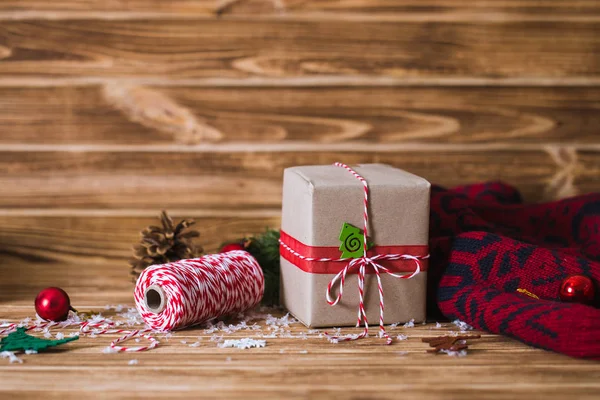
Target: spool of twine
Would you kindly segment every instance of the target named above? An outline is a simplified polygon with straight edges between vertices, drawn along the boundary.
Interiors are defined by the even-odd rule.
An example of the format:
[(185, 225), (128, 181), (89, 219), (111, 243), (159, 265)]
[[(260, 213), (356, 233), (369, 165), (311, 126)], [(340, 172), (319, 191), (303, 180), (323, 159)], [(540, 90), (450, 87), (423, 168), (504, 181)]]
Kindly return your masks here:
[(214, 318), (239, 313), (254, 307), (261, 301), (264, 291), (264, 278), (262, 270), (255, 258), (247, 252), (239, 250), (219, 254), (207, 255), (199, 258), (148, 267), (142, 272), (137, 281), (134, 294), (136, 306), (145, 323), (153, 330), (169, 331), (184, 328), (202, 323)]

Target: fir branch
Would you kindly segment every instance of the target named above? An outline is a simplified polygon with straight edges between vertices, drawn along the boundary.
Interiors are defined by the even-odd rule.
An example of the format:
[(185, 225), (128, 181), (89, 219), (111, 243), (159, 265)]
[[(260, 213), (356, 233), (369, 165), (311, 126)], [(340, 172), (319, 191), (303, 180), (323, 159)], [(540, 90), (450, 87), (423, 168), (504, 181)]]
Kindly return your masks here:
[(247, 251), (255, 257), (262, 269), (265, 280), (265, 290), (262, 302), (265, 305), (279, 305), (280, 266), (279, 239), (280, 235), (278, 230), (267, 228), (267, 230), (262, 234), (251, 237), (244, 241), (244, 245)]

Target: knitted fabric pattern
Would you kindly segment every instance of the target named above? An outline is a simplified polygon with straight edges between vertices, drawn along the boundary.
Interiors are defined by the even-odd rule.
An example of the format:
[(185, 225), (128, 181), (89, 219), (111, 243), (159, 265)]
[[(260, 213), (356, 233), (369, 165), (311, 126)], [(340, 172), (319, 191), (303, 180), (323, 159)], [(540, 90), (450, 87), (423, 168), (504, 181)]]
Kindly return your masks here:
[[(437, 186), (432, 186), (430, 228), (430, 258), (428, 310), (429, 316), (435, 318), (441, 314), (450, 319), (460, 319), (481, 330), (510, 336), (530, 345), (576, 357), (600, 359), (600, 312), (597, 295), (594, 306), (560, 302), (559, 297), (560, 284), (570, 275), (585, 275), (593, 280), (598, 291), (600, 279), (600, 194), (591, 194), (543, 204), (523, 204), (519, 192), (509, 185), (494, 182), (447, 189)], [(539, 300), (521, 293), (516, 289), (524, 289), (539, 297)]]

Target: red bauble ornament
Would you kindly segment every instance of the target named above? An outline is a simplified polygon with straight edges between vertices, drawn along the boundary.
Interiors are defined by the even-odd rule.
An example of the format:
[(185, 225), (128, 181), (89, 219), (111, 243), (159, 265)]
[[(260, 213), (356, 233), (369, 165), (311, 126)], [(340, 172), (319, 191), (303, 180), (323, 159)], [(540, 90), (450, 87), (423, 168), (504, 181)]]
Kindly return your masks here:
[(584, 304), (591, 304), (595, 298), (595, 289), (593, 281), (588, 277), (581, 275), (575, 275), (567, 278), (562, 282), (560, 289), (560, 300), (567, 302), (574, 302)]
[(63, 290), (57, 287), (48, 287), (50, 288), (43, 289), (37, 296), (35, 300), (35, 308), (38, 315), (43, 319), (56, 322), (63, 321), (68, 317), (69, 311), (73, 309), (70, 304), (70, 300), (68, 294)]
[(242, 244), (240, 243), (230, 243), (225, 245), (221, 248), (220, 253), (223, 253), (231, 251), (240, 250), (246, 250)]

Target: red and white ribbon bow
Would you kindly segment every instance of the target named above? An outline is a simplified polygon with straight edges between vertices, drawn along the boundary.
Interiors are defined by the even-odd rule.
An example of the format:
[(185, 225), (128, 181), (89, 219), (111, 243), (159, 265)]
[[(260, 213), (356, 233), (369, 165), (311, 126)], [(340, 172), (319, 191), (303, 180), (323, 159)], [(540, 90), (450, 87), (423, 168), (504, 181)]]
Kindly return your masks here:
[[(421, 272), (421, 267), (420, 260), (429, 256), (420, 257), (409, 255), (399, 255), (391, 254), (389, 255), (376, 255), (372, 257), (363, 256), (359, 258), (353, 259), (331, 280), (327, 287), (326, 298), (329, 305), (334, 306), (341, 300), (343, 293), (343, 289), (347, 273), (354, 268), (358, 268), (358, 279), (359, 303), (357, 323), (357, 328), (364, 320), (364, 331), (360, 334), (352, 336), (341, 337), (333, 336), (327, 336), (331, 339), (338, 341), (356, 340), (368, 336), (368, 322), (364, 304), (364, 282), (367, 266), (372, 266), (375, 272), (377, 280), (380, 303), (380, 331), (379, 336), (387, 339), (386, 344), (391, 344), (392, 340), (385, 330), (384, 323), (384, 296), (380, 273), (383, 272), (394, 277), (402, 279), (410, 279), (417, 275)], [(393, 273), (387, 268), (377, 263), (378, 260), (386, 260), (390, 261), (401, 260), (413, 260), (416, 265), (415, 271), (409, 275), (401, 275)], [(335, 300), (331, 299), (331, 289), (339, 279), (339, 292)]]

